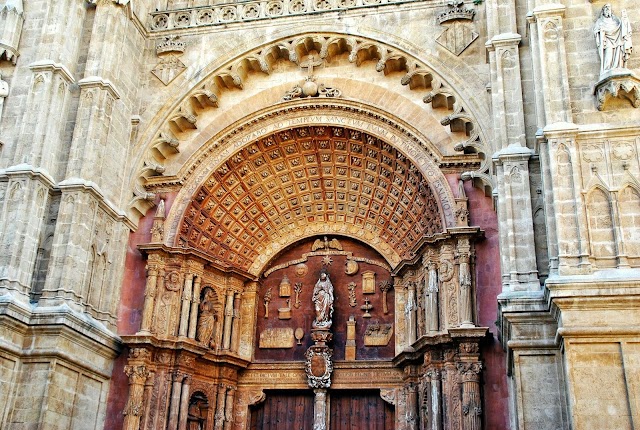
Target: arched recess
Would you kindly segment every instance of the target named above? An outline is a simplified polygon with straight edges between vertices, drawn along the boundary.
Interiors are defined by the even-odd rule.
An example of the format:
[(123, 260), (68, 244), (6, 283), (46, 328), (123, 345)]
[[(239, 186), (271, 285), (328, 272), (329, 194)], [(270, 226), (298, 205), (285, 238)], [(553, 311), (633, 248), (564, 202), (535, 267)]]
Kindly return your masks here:
[[(331, 100), (313, 100), (264, 111), (245, 118), (241, 124), (216, 136), (186, 163), (176, 179), (169, 181), (158, 178), (152, 182), (158, 190), (176, 190), (177, 194), (167, 218), (165, 244), (199, 249), (206, 254), (222, 249), (221, 260), (225, 265), (239, 266), (256, 276), (266, 262), (281, 249), (302, 238), (317, 234), (339, 234), (367, 241), (394, 266), (404, 259), (411, 258), (411, 248), (424, 234), (435, 234), (455, 225), (455, 199), (442, 169), (452, 171), (477, 166), (481, 160), (473, 154), (454, 160), (444, 160), (426, 138), (401, 121), (351, 102)], [(271, 199), (264, 207), (266, 195)]]
[[(483, 162), (464, 172), (464, 179), (478, 178), (487, 192), (492, 188), (491, 165), (485, 146), (486, 138), (472, 110), (439, 73), (424, 62), (396, 47), (358, 36), (330, 33), (314, 33), (298, 35), (270, 42), (243, 54), (218, 67), (196, 82), (173, 103), (156, 116), (152, 124), (141, 134), (139, 158), (135, 163), (136, 172), (133, 176), (132, 185), (134, 196), (130, 204), (132, 211), (142, 214), (153, 205), (154, 191), (145, 186), (149, 177), (164, 176), (166, 162), (178, 156), (183, 142), (207, 128), (207, 111), (217, 108), (227, 92), (244, 91), (245, 83), (257, 75), (275, 73), (273, 65), (282, 61), (299, 66), (309, 53), (315, 53), (326, 62), (339, 62), (341, 58), (356, 66), (375, 63), (375, 70), (390, 78), (401, 77), (396, 91), (390, 86), (390, 95), (406, 86), (412, 91), (418, 92), (423, 103), (424, 115), (433, 116), (438, 126), (460, 136), (452, 146), (460, 153), (478, 153)], [(272, 99), (271, 104), (280, 103), (280, 99)]]
[(613, 230), (613, 225), (611, 207), (611, 203), (608, 191), (601, 186), (595, 186), (587, 195), (587, 202), (591, 251), (594, 258), (612, 258), (616, 256), (617, 247)]

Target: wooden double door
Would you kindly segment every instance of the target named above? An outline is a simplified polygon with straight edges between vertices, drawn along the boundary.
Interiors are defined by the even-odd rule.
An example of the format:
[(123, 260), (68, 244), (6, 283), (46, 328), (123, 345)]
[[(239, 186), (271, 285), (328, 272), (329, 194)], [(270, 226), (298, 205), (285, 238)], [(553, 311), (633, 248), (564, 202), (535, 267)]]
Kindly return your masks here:
[[(329, 430), (390, 430), (394, 428), (394, 411), (392, 406), (382, 400), (378, 390), (329, 390)], [(312, 390), (273, 390), (265, 391), (267, 399), (251, 411), (251, 430), (313, 430), (314, 396)]]

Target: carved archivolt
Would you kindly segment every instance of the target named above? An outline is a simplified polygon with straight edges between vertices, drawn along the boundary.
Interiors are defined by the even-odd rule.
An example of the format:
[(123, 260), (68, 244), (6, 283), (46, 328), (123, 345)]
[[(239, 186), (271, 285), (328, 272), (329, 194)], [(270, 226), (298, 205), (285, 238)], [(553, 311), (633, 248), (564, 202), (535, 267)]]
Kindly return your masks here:
[[(470, 150), (484, 154), (484, 145), (477, 122), (470, 111), (464, 107), (453, 89), (448, 87), (443, 79), (424, 63), (404, 52), (379, 42), (360, 37), (326, 33), (302, 35), (269, 43), (239, 57), (214, 71), (192, 89), (165, 117), (164, 123), (156, 131), (149, 147), (149, 155), (144, 155), (147, 163), (142, 166), (138, 176), (135, 197), (130, 203), (131, 207), (144, 214), (155, 196), (144, 191), (145, 175), (162, 175), (161, 169), (149, 169), (151, 158), (161, 165), (178, 151), (180, 140), (188, 138), (188, 131), (198, 129), (198, 116), (208, 109), (216, 108), (224, 91), (242, 89), (245, 81), (252, 72), (271, 74), (275, 62), (285, 60), (298, 65), (310, 52), (318, 52), (320, 58), (329, 62), (341, 55), (348, 55), (348, 60), (358, 66), (368, 62), (375, 62), (375, 70), (387, 74), (394, 72), (404, 72), (400, 85), (408, 85), (413, 90), (427, 90), (423, 100), (433, 108), (445, 108), (446, 115), (440, 119), (441, 125), (450, 127), (451, 132), (459, 132), (468, 139), (455, 146), (456, 151)], [(482, 165), (465, 173), (464, 178), (478, 177), (490, 186), (491, 180), (487, 174), (490, 168), (490, 157), (482, 156)]]
[(413, 163), (389, 144), (366, 133), (343, 127), (314, 126), (291, 129), (267, 136), (234, 154), (214, 172), (196, 192), (180, 224), (176, 245), (200, 250), (230, 265), (249, 270), (274, 237), (286, 236), (303, 224), (342, 222), (374, 233), (393, 248), (403, 258), (408, 258), (412, 246), (421, 236), (442, 232), (443, 224), (438, 203), (427, 181)]

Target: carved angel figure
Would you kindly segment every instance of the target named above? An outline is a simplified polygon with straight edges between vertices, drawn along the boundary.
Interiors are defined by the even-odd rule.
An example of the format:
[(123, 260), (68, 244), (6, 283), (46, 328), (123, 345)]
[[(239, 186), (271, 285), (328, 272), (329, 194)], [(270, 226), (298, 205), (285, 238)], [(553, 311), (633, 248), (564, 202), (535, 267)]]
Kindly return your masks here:
[(197, 340), (208, 347), (215, 347), (213, 336), (216, 320), (216, 315), (214, 306), (215, 298), (215, 292), (210, 288), (205, 288), (204, 293), (204, 297), (199, 306), (200, 313), (197, 325)]
[(632, 32), (628, 17), (625, 10), (622, 11), (622, 17), (620, 18), (612, 14), (611, 4), (608, 3), (603, 6), (600, 16), (594, 26), (594, 33), (601, 63), (600, 74), (609, 70), (619, 68), (624, 68), (629, 57), (632, 51), (632, 42), (631, 38)]
[(327, 329), (331, 327), (332, 323), (332, 319), (334, 296), (334, 289), (327, 272), (323, 269), (320, 273), (320, 277), (315, 285), (312, 297), (314, 304), (316, 313), (316, 317), (312, 325), (315, 328), (322, 328)]

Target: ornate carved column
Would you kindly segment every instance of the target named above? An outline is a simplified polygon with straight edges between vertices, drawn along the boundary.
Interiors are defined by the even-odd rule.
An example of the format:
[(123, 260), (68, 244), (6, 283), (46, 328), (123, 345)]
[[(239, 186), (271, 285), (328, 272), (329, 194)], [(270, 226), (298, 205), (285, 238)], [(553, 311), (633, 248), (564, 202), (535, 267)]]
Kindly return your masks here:
[(234, 406), (234, 399), (236, 391), (236, 387), (229, 386), (226, 393), (225, 405), (224, 418), (224, 430), (231, 430), (233, 424), (233, 420), (234, 414), (233, 416)]
[(219, 384), (217, 392), (217, 399), (216, 410), (214, 420), (214, 429), (219, 430), (223, 429), (224, 425), (225, 417), (225, 412), (226, 392), (228, 388), (225, 384)]
[(151, 408), (155, 406), (152, 405), (152, 395), (154, 387), (156, 380), (154, 372), (150, 372), (146, 380), (144, 388), (144, 407), (143, 416), (141, 422), (140, 429), (145, 429), (149, 428), (150, 424), (151, 414)]
[(327, 430), (327, 390), (319, 388), (314, 390), (315, 397), (314, 402), (314, 417), (313, 430)]
[(241, 298), (240, 311), (239, 343), (237, 351), (239, 356), (246, 359), (250, 359), (253, 350), (255, 339), (255, 332), (254, 328), (257, 315), (255, 311), (258, 305), (257, 299), (258, 283), (253, 281), (245, 284)]
[(234, 297), (234, 302), (232, 318), (231, 339), (230, 349), (233, 353), (238, 351), (240, 336), (240, 314), (241, 298), (239, 294)]
[(431, 430), (442, 430), (442, 374), (440, 370), (436, 368), (432, 368), (427, 371), (426, 375), (429, 377), (431, 391), (430, 412), (430, 416), (431, 418), (428, 429)]
[(417, 325), (416, 316), (417, 306), (415, 293), (416, 286), (414, 282), (407, 282), (407, 299), (405, 305), (405, 317), (407, 329), (407, 339), (406, 346), (409, 347), (416, 341), (417, 331)]
[(178, 429), (186, 429), (188, 413), (189, 403), (189, 394), (190, 390), (191, 376), (185, 376), (182, 384), (181, 393), (179, 415), (179, 425)]
[(473, 318), (472, 278), (471, 271), (471, 258), (472, 258), (469, 238), (459, 239), (457, 253), (458, 253), (459, 273), (460, 297), (460, 308), (459, 312), (461, 323), (461, 327), (474, 327)]
[(191, 303), (192, 290), (192, 286), (194, 275), (193, 273), (187, 273), (185, 276), (184, 286), (182, 296), (182, 300), (180, 320), (179, 329), (179, 336), (186, 337), (188, 329), (190, 315)]
[(177, 429), (179, 417), (179, 413), (182, 381), (184, 379), (185, 375), (179, 372), (175, 372), (172, 376), (172, 383), (170, 403), (169, 410), (169, 420), (168, 429)]
[(460, 362), (456, 364), (461, 376), (462, 388), (462, 402), (463, 424), (463, 430), (481, 430), (481, 417), (482, 411), (480, 393), (479, 375), (483, 365), (479, 362)]
[(198, 313), (198, 308), (200, 303), (201, 285), (201, 276), (196, 276), (193, 286), (193, 291), (190, 310), (189, 324), (188, 337), (195, 340), (196, 333)]
[(144, 304), (140, 334), (150, 334), (157, 287), (158, 280), (157, 278), (159, 269), (162, 272), (161, 277), (164, 277), (164, 271), (159, 267), (162, 262), (162, 258), (157, 255), (150, 255), (148, 264), (147, 265), (147, 280), (145, 288), (145, 300)]
[(138, 430), (140, 426), (140, 421), (143, 411), (143, 400), (145, 383), (149, 375), (149, 371), (146, 365), (142, 364), (137, 364), (133, 365), (127, 365), (124, 370), (129, 379), (129, 396), (123, 413), (124, 419), (123, 430)]
[(432, 258), (427, 262), (428, 278), (428, 282), (426, 292), (428, 297), (427, 306), (425, 306), (426, 315), (425, 316), (425, 321), (427, 321), (428, 331), (432, 333), (438, 331), (439, 327), (439, 320), (438, 322), (439, 312), (438, 300), (439, 292), (439, 283), (437, 273), (437, 267), (436, 263)]
[(225, 310), (224, 315), (224, 328), (222, 342), (222, 350), (229, 350), (231, 345), (231, 336), (232, 326), (234, 311), (234, 299), (235, 293), (232, 289), (227, 291)]
[(411, 382), (407, 384), (406, 383), (405, 388), (407, 395), (405, 418), (406, 420), (406, 430), (417, 430), (418, 426), (418, 398), (417, 383)]

